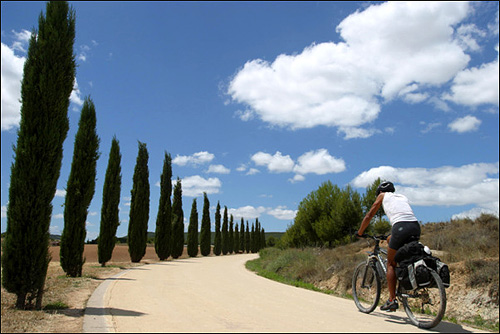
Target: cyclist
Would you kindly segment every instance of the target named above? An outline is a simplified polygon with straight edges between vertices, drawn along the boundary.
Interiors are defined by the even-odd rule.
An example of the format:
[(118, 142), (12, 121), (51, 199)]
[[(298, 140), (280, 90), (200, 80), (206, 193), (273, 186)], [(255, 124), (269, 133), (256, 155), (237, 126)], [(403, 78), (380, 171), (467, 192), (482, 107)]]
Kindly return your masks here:
[(360, 238), (379, 209), (382, 206), (392, 226), (391, 233), (387, 240), (389, 246), (387, 254), (387, 278), (389, 294), (389, 298), (385, 304), (380, 309), (384, 311), (395, 311), (398, 307), (398, 303), (396, 297), (396, 283), (397, 281), (395, 271), (396, 263), (394, 259), (397, 250), (405, 244), (413, 240), (419, 240), (420, 236), (420, 226), (415, 216), (407, 198), (401, 194), (395, 194), (395, 188), (392, 182), (383, 182), (378, 187), (376, 193), (376, 199), (371, 208), (364, 218), (360, 227), (357, 233), (357, 237)]

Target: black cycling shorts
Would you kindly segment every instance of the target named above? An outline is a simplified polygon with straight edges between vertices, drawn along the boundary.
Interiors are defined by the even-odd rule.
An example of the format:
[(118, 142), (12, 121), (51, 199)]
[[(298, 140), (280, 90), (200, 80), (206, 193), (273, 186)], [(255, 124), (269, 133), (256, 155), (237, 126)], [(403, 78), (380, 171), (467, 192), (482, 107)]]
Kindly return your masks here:
[(389, 247), (393, 249), (397, 250), (405, 244), (411, 241), (415, 240), (419, 240), (421, 232), (419, 223), (417, 221), (409, 222), (399, 222), (395, 223), (392, 227), (391, 237), (389, 243)]

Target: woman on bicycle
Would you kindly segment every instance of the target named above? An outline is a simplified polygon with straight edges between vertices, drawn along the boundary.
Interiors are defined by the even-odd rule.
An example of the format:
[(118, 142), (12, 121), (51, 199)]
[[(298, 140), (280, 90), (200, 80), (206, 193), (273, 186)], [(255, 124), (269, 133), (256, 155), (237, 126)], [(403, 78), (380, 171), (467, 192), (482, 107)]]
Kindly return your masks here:
[(389, 245), (387, 255), (387, 278), (389, 294), (389, 299), (381, 308), (381, 310), (388, 311), (395, 311), (398, 307), (398, 303), (396, 297), (396, 283), (397, 281), (395, 271), (396, 264), (394, 260), (396, 252), (400, 247), (409, 242), (420, 238), (420, 226), (415, 216), (407, 198), (401, 194), (395, 194), (395, 188), (392, 182), (383, 182), (378, 187), (376, 193), (377, 197), (371, 208), (364, 218), (360, 227), (357, 233), (358, 238), (362, 235), (381, 206), (382, 206), (392, 226), (391, 235), (387, 240)]

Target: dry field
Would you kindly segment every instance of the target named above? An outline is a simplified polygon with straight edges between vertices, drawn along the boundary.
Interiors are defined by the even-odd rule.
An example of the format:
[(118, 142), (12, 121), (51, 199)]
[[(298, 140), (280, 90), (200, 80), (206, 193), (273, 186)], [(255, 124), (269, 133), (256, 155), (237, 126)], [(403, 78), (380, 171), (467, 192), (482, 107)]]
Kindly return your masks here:
[[(159, 262), (154, 247), (148, 246), (145, 255), (140, 263), (131, 263), (127, 244), (115, 245), (111, 261), (103, 268), (97, 261), (97, 245), (85, 245), (84, 255), (86, 259), (83, 269), (82, 277), (76, 278), (66, 277), (59, 263), (59, 246), (51, 246), (52, 261), (49, 265), (45, 288), (46, 290), (43, 301), (44, 309), (39, 311), (27, 311), (17, 310), (13, 307), (16, 300), (15, 294), (8, 293), (2, 286), (1, 293), (1, 333), (19, 332), (60, 333), (82, 333), (84, 312), (88, 298), (103, 280), (116, 274), (125, 269), (150, 263)], [(185, 249), (182, 258), (188, 257)]]

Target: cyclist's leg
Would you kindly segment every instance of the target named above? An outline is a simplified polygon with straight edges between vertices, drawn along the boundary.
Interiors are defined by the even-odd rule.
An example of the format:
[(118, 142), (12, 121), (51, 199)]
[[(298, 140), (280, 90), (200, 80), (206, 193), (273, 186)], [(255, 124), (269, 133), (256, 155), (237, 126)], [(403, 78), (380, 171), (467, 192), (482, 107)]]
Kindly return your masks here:
[(396, 275), (395, 271), (396, 263), (394, 260), (395, 254), (396, 254), (396, 250), (389, 247), (388, 246), (387, 257), (387, 273), (386, 278), (387, 276), (388, 288), (390, 297), (390, 300), (394, 300), (396, 297), (396, 284), (397, 282)]

